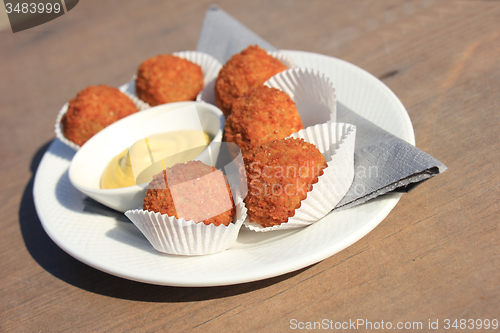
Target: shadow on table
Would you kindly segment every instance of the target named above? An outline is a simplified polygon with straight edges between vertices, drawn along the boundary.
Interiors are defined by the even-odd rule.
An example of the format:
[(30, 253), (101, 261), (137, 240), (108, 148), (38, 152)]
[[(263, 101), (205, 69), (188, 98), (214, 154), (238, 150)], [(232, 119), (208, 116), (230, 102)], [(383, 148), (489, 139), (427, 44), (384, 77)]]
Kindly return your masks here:
[(152, 285), (128, 280), (105, 273), (84, 264), (70, 256), (57, 246), (44, 231), (35, 209), (33, 195), (34, 176), (44, 154), (52, 142), (43, 145), (33, 157), (30, 168), (32, 176), (24, 191), (19, 209), (19, 218), (22, 235), (28, 251), (36, 262), (49, 273), (65, 282), (87, 291), (111, 297), (140, 301), (161, 302), (188, 302), (222, 298), (242, 294), (270, 286), (290, 278), (308, 269), (310, 266), (297, 271), (280, 276), (264, 280), (229, 286), (211, 287), (173, 287)]

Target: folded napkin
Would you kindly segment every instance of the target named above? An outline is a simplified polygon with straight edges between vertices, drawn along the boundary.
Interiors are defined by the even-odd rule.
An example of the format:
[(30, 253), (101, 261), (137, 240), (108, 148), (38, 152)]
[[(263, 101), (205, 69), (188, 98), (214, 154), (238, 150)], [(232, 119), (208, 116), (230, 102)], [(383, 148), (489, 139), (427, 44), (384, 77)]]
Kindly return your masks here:
[[(338, 101), (337, 106), (337, 121), (356, 125), (356, 142), (354, 158), (354, 170), (376, 170), (376, 172), (370, 172), (356, 173), (352, 184), (348, 192), (334, 209), (346, 208), (361, 204), (380, 195), (393, 191), (406, 192), (428, 179), (446, 170), (445, 165), (438, 160), (405, 141), (393, 135), (359, 115)], [(232, 55), (241, 51), (251, 44), (259, 46), (270, 51), (276, 49), (228, 14), (216, 6), (211, 6), (206, 14), (197, 47), (198, 51), (208, 53), (224, 64)]]

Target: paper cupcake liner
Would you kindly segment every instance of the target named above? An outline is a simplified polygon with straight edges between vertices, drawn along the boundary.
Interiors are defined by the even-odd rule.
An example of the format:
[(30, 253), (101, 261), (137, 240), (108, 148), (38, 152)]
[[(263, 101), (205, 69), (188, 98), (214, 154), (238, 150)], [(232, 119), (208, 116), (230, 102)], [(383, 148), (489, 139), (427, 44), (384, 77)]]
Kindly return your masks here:
[(205, 225), (203, 222), (195, 223), (193, 220), (187, 221), (183, 218), (179, 219), (163, 214), (146, 211), (142, 209), (130, 210), (124, 213), (137, 227), (144, 235), (157, 251), (169, 254), (182, 255), (205, 255), (223, 251), (229, 248), (236, 241), (238, 234), (243, 222), (246, 218), (247, 210), (243, 202), (240, 201), (236, 206), (236, 213), (234, 218), (234, 222), (226, 226)]
[(293, 59), (289, 56), (281, 51), (277, 50), (278, 51), (267, 51), (268, 54), (281, 61), (287, 68), (291, 69), (295, 67), (295, 63)]
[[(63, 133), (61, 120), (66, 113), (68, 108), (69, 103), (65, 103), (59, 112), (57, 118), (56, 117), (55, 130), (56, 138), (74, 150), (79, 150), (80, 146), (66, 138)], [(130, 98), (139, 111), (149, 108), (149, 104), (146, 103), (139, 99), (135, 96), (126, 91), (125, 90), (124, 85), (118, 89), (129, 98)]]
[[(223, 65), (220, 65), (211, 81), (208, 82), (204, 88), (198, 95), (196, 101), (203, 101), (211, 104), (216, 105), (215, 92), (215, 82), (219, 72)], [(287, 55), (280, 51), (268, 51), (267, 53), (281, 61), (286, 67), (290, 69), (295, 67), (293, 59)]]
[(307, 226), (322, 218), (332, 210), (345, 195), (350, 187), (354, 178), (354, 153), (356, 126), (344, 123), (337, 123), (329, 122), (312, 126), (291, 135), (290, 137), (298, 138), (302, 138), (307, 142), (314, 144), (318, 148), (325, 158), (328, 166), (323, 171), (324, 173), (318, 178), (318, 182), (313, 185), (313, 189), (307, 193), (307, 198), (302, 201), (300, 208), (295, 210), (295, 215), (289, 218), (287, 222), (273, 227), (263, 227), (257, 223), (245, 221), (244, 225), (251, 230), (261, 232), (298, 228)]
[(305, 128), (311, 126), (329, 121), (336, 121), (336, 99), (335, 90), (330, 80), (322, 73), (316, 70), (297, 67), (277, 74), (264, 83), (266, 86), (276, 88), (288, 94), (295, 103)]

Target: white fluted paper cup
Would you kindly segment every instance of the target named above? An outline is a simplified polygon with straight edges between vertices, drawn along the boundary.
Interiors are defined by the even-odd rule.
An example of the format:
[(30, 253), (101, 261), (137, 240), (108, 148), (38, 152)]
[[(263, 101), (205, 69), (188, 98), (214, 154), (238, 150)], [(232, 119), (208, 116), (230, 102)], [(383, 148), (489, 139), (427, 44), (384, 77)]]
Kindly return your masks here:
[(268, 87), (276, 88), (286, 93), (295, 102), (304, 127), (307, 127), (331, 121), (336, 121), (336, 99), (335, 90), (330, 80), (322, 73), (316, 70), (305, 68), (296, 67), (277, 74), (264, 83)]
[[(66, 138), (63, 132), (62, 123), (62, 119), (66, 113), (68, 109), (69, 103), (65, 103), (60, 110), (56, 119), (55, 128), (55, 132), (57, 140), (58, 139), (66, 145), (75, 150), (76, 152), (81, 146), (77, 144)], [(129, 98), (130, 98), (139, 111), (144, 110), (151, 107), (149, 105), (130, 93), (126, 91), (126, 84), (118, 89)]]
[(295, 67), (295, 63), (293, 59), (290, 56), (279, 50), (275, 51), (267, 51), (268, 54), (275, 58), (279, 60), (289, 69), (291, 69)]
[(227, 249), (236, 242), (240, 228), (247, 215), (247, 210), (243, 202), (239, 200), (235, 207), (235, 216), (232, 223), (227, 226), (223, 225), (216, 226), (212, 224), (206, 225), (202, 222), (197, 223), (192, 220), (187, 221), (183, 218), (178, 219), (167, 215), (148, 211), (141, 209), (130, 210), (124, 213), (137, 227), (144, 235), (157, 251), (169, 254), (182, 255), (203, 255), (215, 253), (223, 251)]
[(329, 121), (329, 122), (312, 126), (291, 135), (290, 137), (297, 138), (302, 138), (307, 142), (314, 144), (320, 151), (326, 159), (327, 165), (317, 183), (313, 184), (313, 189), (307, 193), (307, 198), (301, 201), (300, 208), (296, 209), (294, 216), (290, 217), (287, 222), (271, 227), (263, 227), (259, 224), (250, 222), (248, 219), (243, 223), (246, 227), (254, 231), (262, 232), (305, 227), (321, 219), (331, 211), (345, 195), (350, 187), (354, 178), (354, 153), (356, 126), (344, 123), (337, 123)]

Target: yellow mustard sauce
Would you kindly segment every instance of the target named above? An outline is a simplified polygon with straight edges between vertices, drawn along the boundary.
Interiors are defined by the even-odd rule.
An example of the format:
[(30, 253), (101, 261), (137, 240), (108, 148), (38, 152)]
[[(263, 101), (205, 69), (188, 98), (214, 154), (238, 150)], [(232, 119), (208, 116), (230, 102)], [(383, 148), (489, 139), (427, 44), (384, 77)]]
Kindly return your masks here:
[(154, 175), (171, 166), (177, 163), (185, 163), (195, 158), (206, 148), (213, 138), (207, 133), (196, 130), (185, 130), (172, 132), (156, 134), (149, 136), (148, 138), (139, 140), (130, 147), (113, 158), (107, 166), (101, 178), (101, 189), (113, 189), (127, 187), (151, 181)]

